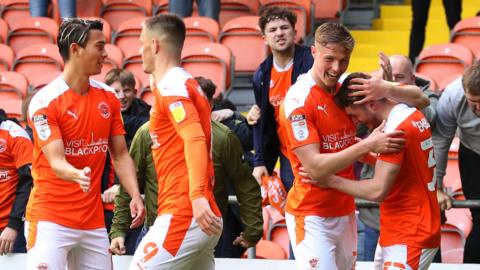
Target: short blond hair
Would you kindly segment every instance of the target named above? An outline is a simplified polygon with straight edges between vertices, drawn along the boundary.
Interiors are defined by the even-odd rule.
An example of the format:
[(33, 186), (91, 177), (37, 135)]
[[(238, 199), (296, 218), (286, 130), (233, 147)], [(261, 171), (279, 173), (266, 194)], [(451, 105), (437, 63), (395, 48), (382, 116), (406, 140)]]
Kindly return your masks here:
[(321, 25), (316, 29), (315, 36), (315, 43), (325, 46), (328, 44), (339, 44), (345, 48), (349, 52), (353, 51), (355, 43), (354, 39), (347, 28), (341, 24), (328, 22)]

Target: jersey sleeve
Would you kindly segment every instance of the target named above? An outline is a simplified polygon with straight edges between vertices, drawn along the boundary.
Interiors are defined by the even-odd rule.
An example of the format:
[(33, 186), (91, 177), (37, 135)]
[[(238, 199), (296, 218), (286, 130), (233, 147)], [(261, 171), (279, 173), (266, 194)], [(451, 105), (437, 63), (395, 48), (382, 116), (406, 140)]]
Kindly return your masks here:
[(319, 143), (320, 139), (316, 128), (314, 123), (315, 119), (313, 114), (309, 112), (307, 103), (304, 106), (296, 108), (289, 116), (286, 116), (282, 106), (281, 113), (281, 123), (285, 131), (287, 139), (288, 137), (289, 146), (292, 150), (299, 147), (310, 144)]
[(113, 109), (112, 118), (112, 127), (110, 133), (110, 137), (118, 135), (123, 135), (127, 132), (125, 132), (122, 118), (121, 113), (121, 109), (120, 102), (117, 98), (113, 97), (111, 97), (112, 111)]
[[(31, 141), (25, 137), (21, 136), (17, 136), (19, 137), (13, 137), (11, 141), (11, 153), (17, 169), (27, 164), (31, 164), (32, 163), (33, 151), (33, 145)], [(26, 136), (28, 136), (26, 132), (24, 131)]]
[(380, 160), (390, 163), (398, 165), (401, 165), (403, 162), (404, 157), (405, 153), (405, 148), (408, 144), (408, 131), (402, 128), (398, 128), (394, 130), (401, 130), (405, 132), (405, 138), (407, 141), (405, 142), (405, 146), (400, 152), (384, 154), (379, 154), (377, 159)]
[(57, 113), (54, 101), (49, 106), (40, 109), (33, 113), (29, 121), (32, 128), (34, 138), (33, 139), (40, 148), (42, 148), (47, 145), (53, 141), (62, 139), (62, 137), (56, 113)]

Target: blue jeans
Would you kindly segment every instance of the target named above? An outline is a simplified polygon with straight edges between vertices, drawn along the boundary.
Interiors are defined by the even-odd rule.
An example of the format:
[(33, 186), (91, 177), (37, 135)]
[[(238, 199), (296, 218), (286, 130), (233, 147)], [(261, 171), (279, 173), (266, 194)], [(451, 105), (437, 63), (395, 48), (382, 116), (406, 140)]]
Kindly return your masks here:
[(146, 225), (144, 225), (141, 229), (140, 233), (138, 235), (135, 246), (135, 250), (137, 249), (141, 241), (148, 232), (149, 231), (149, 227)]
[[(48, 0), (31, 0), (29, 1), (30, 7), (30, 15), (33, 17), (46, 17), (49, 15), (47, 14), (49, 3), (52, 1)], [(58, 0), (60, 15), (63, 18), (69, 18), (76, 17), (76, 0)]]
[(379, 231), (365, 224), (364, 231), (365, 235), (364, 250), (364, 261), (374, 261), (376, 247), (378, 242), (379, 235)]
[[(196, 0), (198, 8), (199, 14), (200, 16), (204, 16), (209, 17), (217, 21), (219, 16), (220, 6), (220, 0)], [(183, 17), (188, 17), (192, 15), (192, 10), (193, 0), (170, 0), (169, 3), (169, 12), (178, 14)]]

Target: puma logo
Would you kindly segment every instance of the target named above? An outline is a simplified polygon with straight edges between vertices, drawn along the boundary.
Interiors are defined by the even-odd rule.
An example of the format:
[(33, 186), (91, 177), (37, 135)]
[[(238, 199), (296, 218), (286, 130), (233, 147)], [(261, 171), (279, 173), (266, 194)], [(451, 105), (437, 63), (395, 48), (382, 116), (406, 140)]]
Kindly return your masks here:
[(326, 108), (326, 104), (322, 106), (318, 105), (317, 108), (317, 109), (323, 111), (326, 115), (327, 113)]
[(69, 110), (67, 110), (67, 114), (71, 115), (74, 119), (78, 120), (78, 117), (76, 115), (76, 110), (73, 112)]

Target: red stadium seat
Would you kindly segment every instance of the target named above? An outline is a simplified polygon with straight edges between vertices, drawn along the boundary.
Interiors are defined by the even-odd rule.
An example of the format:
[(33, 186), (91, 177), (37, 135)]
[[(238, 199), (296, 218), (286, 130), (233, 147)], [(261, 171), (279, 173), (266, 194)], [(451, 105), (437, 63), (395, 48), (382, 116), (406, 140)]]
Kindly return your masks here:
[(139, 40), (144, 21), (148, 18), (146, 17), (140, 17), (131, 19), (124, 22), (119, 26), (116, 34), (114, 35), (112, 43), (114, 44), (122, 50), (124, 54), (130, 54), (130, 51), (134, 51), (138, 52), (141, 46), (140, 40)]
[(463, 254), (465, 242), (465, 237), (460, 229), (459, 229), (453, 225), (447, 223), (447, 224), (442, 225), (441, 230), (441, 255), (443, 263), (448, 263), (463, 264)]
[(473, 54), (469, 49), (462, 45), (449, 43), (449, 44), (434, 45), (426, 48), (420, 53), (415, 65), (415, 72), (425, 74), (430, 77), (438, 83), (445, 77), (445, 74), (457, 74), (461, 75), (466, 67), (473, 63)]
[(121, 68), (123, 59), (123, 53), (119, 48), (114, 45), (110, 44), (106, 44), (105, 47), (105, 51), (106, 49), (108, 55), (107, 58), (104, 63), (100, 74), (99, 74), (92, 76), (92, 79), (99, 81), (104, 82), (105, 75), (112, 69), (115, 68)]
[(454, 74), (445, 76), (444, 77), (438, 84), (438, 88), (440, 92), (444, 92), (443, 91), (446, 87), (447, 86), (452, 82), (462, 76), (462, 74)]
[(344, 8), (346, 4), (344, 0), (311, 0), (314, 4), (315, 8), (315, 10), (314, 14), (315, 20), (325, 21), (326, 20), (338, 20), (339, 18), (339, 14)]
[(8, 46), (4, 44), (0, 44), (0, 71), (9, 71), (13, 63), (14, 57), (14, 53), (12, 49)]
[(140, 17), (146, 17), (152, 14), (152, 0), (105, 0), (101, 12), (101, 17), (108, 21), (114, 30), (117, 30), (121, 24), (125, 21), (135, 18)]
[(219, 22), (221, 26), (224, 26), (226, 22), (234, 18), (245, 16), (254, 16), (258, 14), (259, 4), (258, 0), (220, 0), (220, 7)]
[(23, 100), (27, 94), (28, 84), (27, 80), (22, 74), (14, 72), (6, 71), (2, 71), (4, 72), (0, 72), (0, 101), (11, 100)]
[(208, 17), (187, 17), (189, 18), (184, 18), (184, 22), (186, 26), (186, 38), (184, 43), (184, 47), (189, 47), (189, 46), (201, 43), (214, 43), (217, 41), (220, 29), (218, 23), (214, 20)]
[(15, 118), (20, 121), (23, 121), (25, 118), (23, 114), (23, 101), (18, 99), (16, 100), (4, 100), (0, 101), (0, 108), (3, 109), (6, 113), (7, 117)]
[(30, 85), (30, 92), (33, 93), (37, 92), (39, 90), (54, 80), (62, 74), (60, 71), (53, 71), (55, 72), (51, 72), (43, 74), (41, 76), (34, 78)]
[[(277, 244), (271, 241), (265, 240), (261, 240), (257, 243), (256, 248), (256, 258), (259, 259), (265, 259), (282, 260), (287, 259), (287, 255), (283, 249)], [(244, 257), (246, 257), (245, 254)]]
[(126, 69), (133, 73), (137, 79), (138, 78), (141, 82), (148, 82), (149, 80), (149, 76), (143, 70), (143, 66), (141, 56), (138, 51), (132, 50), (125, 53), (125, 57), (122, 66), (122, 68)]
[(1, 0), (0, 4), (2, 6), (0, 10), (0, 17), (4, 19), (10, 26), (11, 24), (19, 21), (19, 18), (26, 18), (30, 17), (29, 2), (29, 0)]
[(182, 67), (193, 76), (202, 76), (213, 81), (217, 87), (217, 90), (214, 97), (218, 97), (219, 94), (228, 91), (231, 87), (233, 78), (232, 71), (232, 67), (233, 61), (231, 52), (223, 45), (216, 43), (202, 43), (193, 46), (185, 47), (182, 52)]
[(452, 32), (451, 38), (450, 42), (463, 45), (468, 48), (476, 55), (478, 60), (480, 56), (480, 17), (476, 17), (463, 19), (456, 24)]
[(36, 17), (34, 18), (24, 18), (11, 23), (10, 26), (10, 31), (7, 37), (7, 44), (17, 53), (24, 48), (29, 46), (33, 44), (39, 44), (48, 43), (55, 44), (58, 33), (58, 26), (56, 22), (52, 19), (44, 17)]
[(269, 231), (269, 233), (267, 239), (268, 240), (272, 241), (282, 247), (286, 254), (290, 254), (290, 241), (286, 225), (283, 220), (283, 222), (277, 223), (272, 225)]
[(18, 53), (13, 65), (12, 70), (18, 72), (22, 73), (26, 78), (34, 78), (49, 72), (62, 71), (63, 67), (63, 61), (59, 53), (57, 46), (52, 44), (37, 44), (25, 48)]
[(149, 87), (148, 88), (144, 88), (140, 93), (140, 98), (144, 101), (151, 106), (153, 106), (155, 98), (153, 93), (152, 92)]
[(295, 26), (296, 32), (296, 40), (297, 42), (305, 38), (310, 32), (313, 28), (313, 16), (314, 12), (311, 0), (261, 0), (260, 2), (262, 6), (278, 6), (286, 8), (294, 12), (297, 16), (297, 22)]
[(9, 29), (9, 27), (6, 21), (2, 19), (0, 19), (0, 42), (5, 43), (6, 43), (8, 33)]
[(466, 239), (470, 233), (473, 225), (472, 222), (471, 214), (469, 209), (461, 208), (453, 208), (446, 211), (445, 212), (446, 217), (447, 219), (447, 223), (454, 225), (461, 230)]
[(246, 16), (236, 18), (229, 21), (223, 27), (222, 32), (219, 38), (219, 42), (230, 49), (235, 58), (235, 72), (240, 73), (253, 73), (259, 65), (266, 57), (268, 53), (268, 50), (263, 38), (261, 31), (258, 25), (259, 16)]

